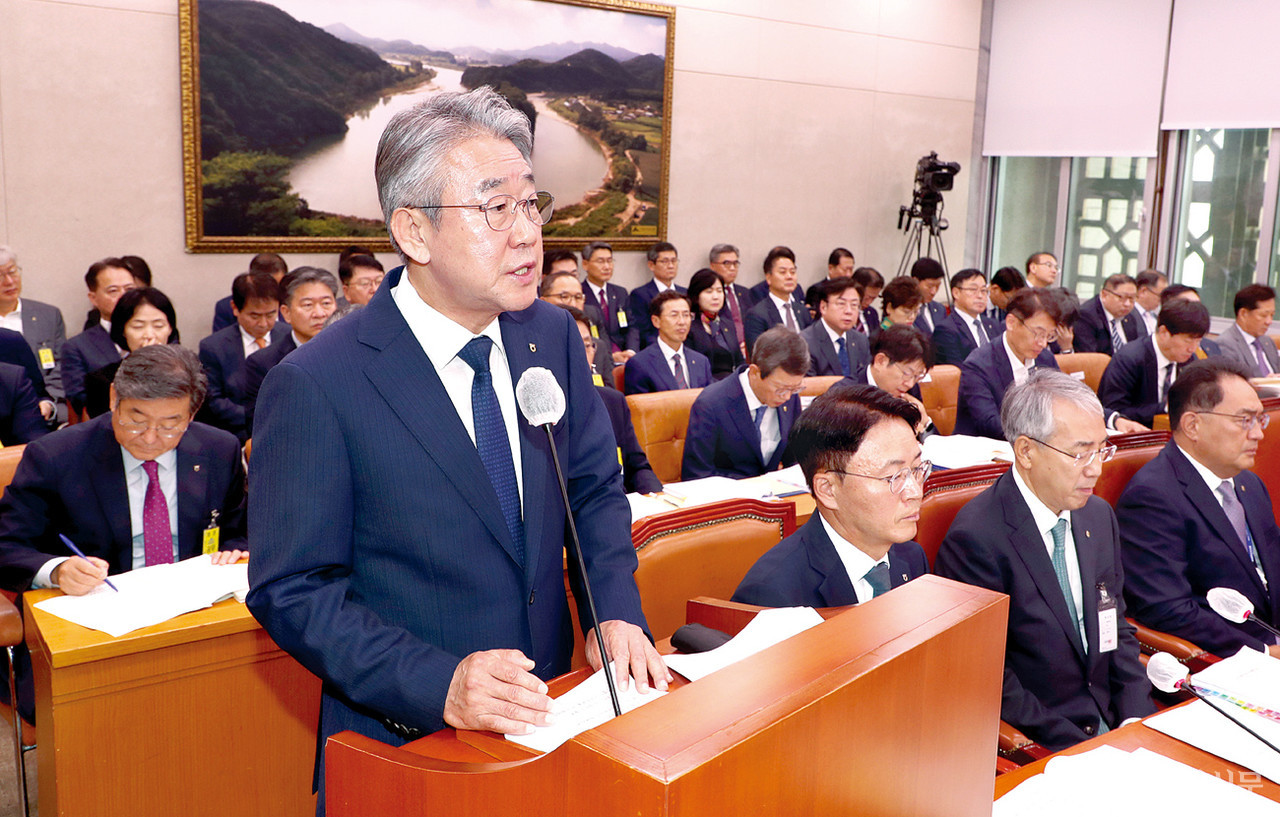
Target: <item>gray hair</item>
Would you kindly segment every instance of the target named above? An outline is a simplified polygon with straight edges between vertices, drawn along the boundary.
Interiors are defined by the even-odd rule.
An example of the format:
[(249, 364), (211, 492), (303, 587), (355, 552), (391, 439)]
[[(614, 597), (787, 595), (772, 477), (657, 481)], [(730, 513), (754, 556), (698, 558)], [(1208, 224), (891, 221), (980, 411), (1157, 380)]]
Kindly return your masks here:
[[(511, 142), (530, 166), (533, 140), (529, 119), (489, 86), (482, 86), (466, 93), (441, 93), (392, 117), (380, 138), (375, 161), (375, 177), (384, 218), (393, 247), (403, 256), (390, 229), (391, 215), (400, 207), (440, 205), (450, 178), (445, 166), (448, 155), (465, 141), (484, 134)], [(433, 226), (439, 227), (440, 211), (424, 210)]]
[(333, 274), (321, 268), (309, 266), (300, 266), (291, 271), (284, 276), (280, 283), (284, 304), (291, 304), (292, 297), (297, 290), (304, 285), (312, 283), (321, 283), (328, 287), (336, 299), (338, 292), (338, 283)]
[(738, 248), (733, 245), (725, 243), (720, 243), (713, 246), (709, 253), (709, 263), (717, 263), (719, 256), (729, 253), (740, 255)]
[(810, 354), (806, 341), (798, 333), (783, 326), (775, 326), (760, 335), (752, 348), (751, 362), (757, 366), (761, 377), (768, 377), (779, 368), (794, 376), (802, 376), (807, 373), (810, 362)]
[(597, 251), (602, 250), (607, 250), (612, 254), (613, 250), (611, 244), (603, 241), (593, 241), (585, 245), (581, 252), (581, 255), (584, 262), (590, 260)]
[(1052, 437), (1056, 429), (1054, 413), (1055, 401), (1060, 400), (1066, 401), (1086, 411), (1102, 416), (1104, 411), (1098, 397), (1086, 384), (1059, 370), (1046, 368), (1033, 370), (1023, 384), (1011, 386), (1005, 393), (1001, 408), (1001, 421), (1006, 439), (1011, 443), (1021, 435), (1042, 441)]
[(8, 245), (0, 244), (0, 265), (6, 265), (11, 262), (16, 262), (17, 258), (16, 254), (12, 248)]
[(196, 414), (207, 393), (207, 379), (197, 353), (176, 344), (160, 344), (143, 347), (130, 353), (121, 363), (113, 381), (118, 405), (120, 400), (139, 400), (143, 401), (189, 397), (192, 417)]

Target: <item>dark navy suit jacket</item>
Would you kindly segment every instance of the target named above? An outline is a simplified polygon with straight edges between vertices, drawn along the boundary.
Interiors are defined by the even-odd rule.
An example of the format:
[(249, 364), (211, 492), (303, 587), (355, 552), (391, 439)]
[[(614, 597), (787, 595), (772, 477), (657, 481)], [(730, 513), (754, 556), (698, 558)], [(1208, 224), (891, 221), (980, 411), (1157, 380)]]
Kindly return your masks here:
[(232, 296), (230, 294), (216, 302), (212, 324), (211, 332), (216, 333), (221, 330), (236, 323), (235, 313), (232, 310), (233, 303)]
[(600, 310), (600, 304), (588, 282), (583, 280), (581, 287), (585, 297), (584, 310), (587, 314), (601, 324), (602, 340), (616, 344), (620, 350), (626, 348), (627, 329), (629, 325), (630, 315), (628, 311), (629, 301), (627, 290), (616, 284), (606, 282), (604, 289), (609, 308), (609, 319), (607, 323), (603, 321), (603, 314)]
[(48, 434), (48, 428), (39, 409), (39, 400), (26, 372), (21, 366), (0, 362), (0, 444), (7, 446), (29, 443)]
[[(639, 352), (625, 363), (624, 378), (624, 393), (629, 395), (674, 390), (678, 387), (659, 343), (654, 343)], [(712, 383), (711, 361), (685, 343), (682, 348), (687, 370), (685, 374), (689, 388), (702, 388)]]
[(744, 361), (736, 331), (730, 314), (722, 310), (713, 324), (714, 335), (704, 327), (701, 318), (701, 312), (695, 311), (686, 343), (710, 360), (713, 380), (720, 380), (732, 373)]
[[(72, 556), (57, 536), (64, 533), (88, 555), (109, 561), (111, 574), (132, 570), (132, 542), (129, 505), (122, 454), (111, 427), (111, 414), (65, 428), (29, 444), (0, 505), (0, 587), (15, 591), (26, 590), (40, 568), (52, 556)], [(245, 478), (239, 442), (230, 434), (198, 423), (191, 423), (177, 447), (179, 556), (184, 559), (202, 553), (203, 532), (217, 510), (221, 550), (245, 549)]]
[[(1077, 352), (1099, 352), (1114, 355), (1113, 347), (1110, 331), (1110, 316), (1106, 312), (1100, 301), (1100, 296), (1095, 296), (1082, 304), (1074, 331), (1073, 349)], [(1121, 322), (1127, 344), (1145, 336), (1145, 324), (1132, 310)]]
[[(246, 422), (246, 405), (247, 401), (244, 348), (238, 323), (234, 323), (201, 340), (199, 347), (199, 355), (208, 379), (208, 393), (201, 413), (210, 424), (235, 434), (242, 440), (247, 439)], [(291, 332), (288, 324), (278, 324), (270, 331), (271, 347), (281, 342)]]
[[(843, 606), (859, 603), (852, 582), (822, 523), (820, 514), (816, 511), (800, 529), (771, 548), (750, 569), (733, 594), (732, 601), (770, 607), (804, 606), (821, 607)], [(891, 545), (888, 556), (892, 589), (929, 572), (924, 551), (918, 543), (910, 541)]]
[[(649, 313), (650, 302), (659, 294), (658, 286), (653, 279), (630, 292), (628, 300), (629, 308), (629, 326), (627, 330), (626, 348), (637, 352), (654, 343), (658, 336), (657, 328), (653, 326)], [(687, 289), (679, 285), (674, 285), (675, 291), (687, 295)]]
[(619, 392), (611, 387), (596, 386), (597, 391), (608, 412), (621, 463), (625, 490), (629, 493), (647, 493), (660, 492), (663, 487), (661, 481), (655, 475), (644, 451), (638, 443), (626, 398)]
[[(748, 351), (752, 350), (758, 337), (770, 328), (783, 324), (783, 318), (767, 291), (765, 296), (754, 305), (744, 317), (744, 329)], [(797, 302), (793, 297), (791, 307), (797, 330), (801, 331), (813, 323), (808, 308), (803, 302)]]
[(796, 463), (788, 447), (789, 432), (800, 412), (799, 395), (794, 395), (778, 409), (780, 443), (767, 463), (763, 459), (760, 446), (760, 436), (748, 407), (738, 373), (705, 388), (691, 407), (682, 460), (682, 479), (687, 480), (716, 475), (732, 477), (753, 477)]
[(298, 348), (290, 331), (264, 349), (258, 350), (245, 359), (243, 377), (245, 417), (245, 434), (250, 438), (253, 433), (257, 398), (266, 375), (276, 365), (288, 354)]
[[(937, 364), (946, 364), (959, 366), (977, 346), (971, 330), (968, 317), (958, 310), (954, 310), (937, 323), (933, 335)], [(1004, 324), (984, 313), (978, 317), (990, 340), (998, 340), (1000, 334), (1004, 329)]]
[[(434, 367), (391, 296), (404, 268), (390, 270), (369, 305), (328, 328), (272, 369), (263, 384), (255, 425), (249, 508), (253, 539), (248, 606), (276, 643), (323, 680), (318, 746), (330, 735), (347, 728), (397, 746), (406, 740), (386, 727), (386, 719), (430, 733), (442, 727), (446, 694), (459, 661), (473, 652), (500, 648), (519, 649), (535, 663), (534, 674), (546, 680), (568, 670), (573, 640), (564, 584), (565, 515), (546, 433), (518, 418), (526, 556), (520, 560), (479, 454)], [(536, 299), (528, 309), (498, 316), (513, 385), (529, 367), (547, 367), (566, 393), (566, 411), (553, 428), (600, 618), (646, 625), (632, 573), (638, 565), (628, 529), (630, 517), (607, 413), (592, 384), (578, 329), (565, 310)]]
[(1126, 575), (1126, 595), (1131, 615), (1146, 626), (1187, 639), (1224, 658), (1245, 645), (1260, 650), (1274, 641), (1262, 628), (1250, 623), (1239, 625), (1228, 622), (1209, 608), (1206, 598), (1209, 589), (1220, 586), (1237, 589), (1254, 604), (1256, 617), (1278, 626), (1280, 620), (1280, 538), (1267, 488), (1255, 474), (1245, 470), (1234, 478), (1236, 496), (1241, 503), (1270, 587), (1264, 586), (1218, 500), (1186, 456), (1171, 441), (1129, 481), (1117, 504)]
[[(1011, 362), (1002, 341), (998, 340), (972, 352), (961, 365), (957, 417), (954, 433), (1004, 440), (1004, 435), (1000, 420), (1000, 407), (1005, 393), (1014, 380)], [(1035, 359), (1035, 368), (1059, 368), (1052, 353), (1046, 348)]]
[[(1092, 496), (1082, 509), (1071, 512), (1071, 530), (1080, 570), (1087, 651), (1081, 643), (1076, 622), (1071, 618), (1046, 546), (1010, 471), (959, 511), (939, 550), (935, 566), (938, 575), (1010, 595), (1001, 718), (1051, 750), (1058, 751), (1096, 734), (1100, 714), (1112, 729), (1128, 718), (1147, 716), (1153, 710), (1133, 628), (1125, 620), (1123, 592), (1125, 581), (1115, 514), (1104, 500)], [(1117, 602), (1117, 649), (1100, 653), (1099, 608), (1103, 590)]]
[(61, 365), (62, 369), (62, 381), (66, 396), (77, 411), (83, 409), (85, 402), (85, 379), (88, 373), (96, 371), (112, 363), (117, 363), (122, 359), (108, 332), (99, 325), (94, 325), (69, 340), (63, 345)]
[[(808, 376), (841, 376), (845, 375), (841, 367), (837, 350), (825, 326), (825, 322), (820, 318), (800, 333), (805, 340), (810, 354), (810, 363)], [(855, 330), (850, 330), (845, 335), (845, 346), (850, 364), (849, 377), (860, 369), (864, 370), (870, 362), (869, 342), (866, 336)]]
[(1151, 428), (1155, 415), (1165, 413), (1165, 407), (1159, 399), (1160, 375), (1156, 354), (1151, 337), (1147, 336), (1136, 342), (1127, 344), (1111, 358), (1099, 383), (1098, 396), (1109, 417), (1111, 412), (1118, 412), (1125, 417)]
[(931, 337), (933, 332), (926, 321), (925, 312), (927, 310), (935, 328), (948, 316), (946, 304), (934, 301), (929, 301), (921, 304), (921, 309), (914, 323), (915, 328), (919, 330), (927, 337)]
[[(767, 298), (769, 291), (768, 280), (764, 280), (752, 286), (748, 291), (752, 306)], [(805, 297), (805, 288), (797, 282), (797, 284), (791, 293), (791, 300), (795, 303), (801, 306), (805, 306), (804, 295)]]

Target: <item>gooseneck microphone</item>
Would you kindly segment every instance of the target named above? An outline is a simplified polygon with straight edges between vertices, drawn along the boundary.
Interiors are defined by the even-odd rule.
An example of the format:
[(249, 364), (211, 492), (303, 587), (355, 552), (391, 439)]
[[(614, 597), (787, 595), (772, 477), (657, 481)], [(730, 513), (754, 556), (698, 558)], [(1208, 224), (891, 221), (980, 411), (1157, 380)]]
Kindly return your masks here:
[(552, 372), (544, 367), (531, 367), (523, 372), (515, 388), (515, 396), (522, 414), (531, 425), (543, 428), (546, 432), (564, 506), (572, 544), (573, 554), (582, 578), (584, 592), (602, 662), (615, 716), (622, 714), (617, 692), (594, 600), (574, 518), (572, 514), (566, 482), (559, 459), (552, 428), (563, 416), (566, 406), (565, 395)]
[(1213, 704), (1195, 685), (1190, 682), (1188, 669), (1169, 653), (1162, 652), (1151, 655), (1146, 668), (1148, 678), (1154, 687), (1163, 692), (1172, 693), (1181, 690), (1187, 691), (1213, 709), (1223, 715), (1274, 751), (1280, 752), (1279, 748), (1227, 711)]
[(1234, 623), (1240, 624), (1250, 621), (1276, 636), (1280, 636), (1280, 630), (1254, 615), (1255, 608), (1252, 602), (1236, 589), (1227, 587), (1216, 587), (1209, 590), (1207, 594), (1207, 600), (1211, 608), (1222, 617)]

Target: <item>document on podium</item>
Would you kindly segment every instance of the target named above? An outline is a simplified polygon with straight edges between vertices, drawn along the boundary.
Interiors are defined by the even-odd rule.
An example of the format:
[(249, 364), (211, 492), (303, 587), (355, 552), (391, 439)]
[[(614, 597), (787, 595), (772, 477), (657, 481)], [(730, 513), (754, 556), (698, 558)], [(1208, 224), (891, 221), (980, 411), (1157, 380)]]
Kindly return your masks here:
[(59, 595), (37, 603), (36, 608), (76, 624), (118, 637), (137, 629), (166, 621), (184, 613), (208, 607), (218, 601), (233, 596), (242, 601), (248, 592), (247, 563), (228, 565), (213, 565), (210, 555), (201, 555), (176, 563), (142, 568), (110, 577), (118, 592), (103, 584), (84, 596)]
[[(551, 709), (552, 723), (537, 728), (528, 735), (506, 735), (508, 740), (542, 752), (549, 752), (581, 733), (601, 725), (615, 717), (603, 669), (596, 672), (585, 681), (554, 700)], [(668, 694), (652, 688), (644, 693), (640, 692), (632, 679), (624, 690), (615, 680), (621, 709), (624, 714)]]
[(716, 649), (696, 654), (680, 654), (664, 656), (668, 667), (691, 681), (696, 681), (716, 671), (746, 658), (823, 622), (823, 617), (810, 607), (792, 607), (762, 610), (733, 638)]
[(922, 456), (938, 467), (950, 469), (988, 464), (995, 462), (1012, 462), (1012, 447), (1009, 442), (982, 437), (956, 434), (948, 435), (935, 434), (927, 437), (922, 445)]

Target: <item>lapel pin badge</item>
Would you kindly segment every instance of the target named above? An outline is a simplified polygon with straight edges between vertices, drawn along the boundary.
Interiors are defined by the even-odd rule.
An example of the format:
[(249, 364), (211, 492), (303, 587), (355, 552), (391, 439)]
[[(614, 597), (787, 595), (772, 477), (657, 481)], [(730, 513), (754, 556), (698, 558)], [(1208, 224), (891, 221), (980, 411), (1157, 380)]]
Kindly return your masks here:
[(195, 472), (199, 472), (200, 468), (200, 464), (193, 465), (193, 469)]
[(1087, 530), (1085, 532), (1086, 538), (1091, 538), (1091, 532)]
[(531, 353), (536, 353), (537, 349), (536, 344), (532, 343), (527, 344)]

